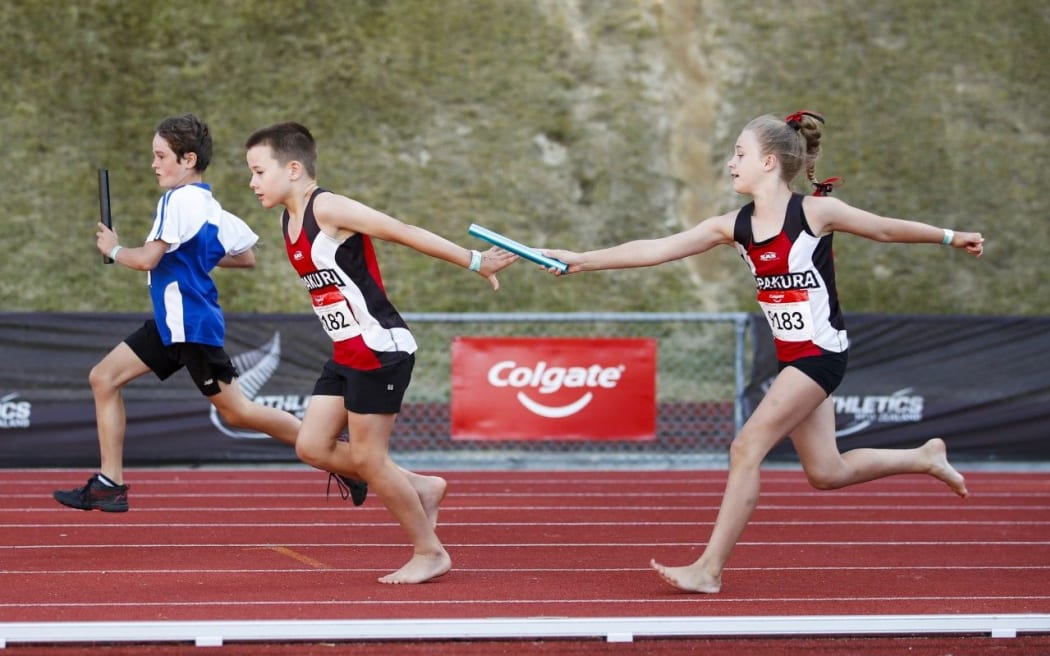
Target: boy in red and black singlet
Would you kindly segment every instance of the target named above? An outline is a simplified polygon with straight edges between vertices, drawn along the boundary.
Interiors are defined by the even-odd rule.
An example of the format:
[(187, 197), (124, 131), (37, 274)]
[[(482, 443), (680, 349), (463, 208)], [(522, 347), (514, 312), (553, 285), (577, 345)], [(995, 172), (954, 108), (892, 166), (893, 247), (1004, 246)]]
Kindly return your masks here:
[(411, 356), (417, 350), (417, 345), (407, 325), (386, 295), (371, 238), (365, 234), (357, 233), (340, 242), (331, 238), (318, 227), (313, 208), (315, 199), (328, 191), (318, 188), (313, 191), (306, 205), (300, 230), (294, 240), (289, 233), (290, 216), (287, 210), (282, 214), (282, 226), (289, 260), (310, 294), (314, 310), (323, 328), (333, 341), (333, 361), (338, 365), (361, 370), (371, 370), (394, 364)]
[[(401, 568), (378, 579), (383, 583), (419, 583), (447, 573), (452, 561), (436, 534), (437, 514), (446, 491), (446, 482), (438, 476), (424, 476), (397, 466), (389, 457), (389, 439), (411, 376), (417, 346), (410, 330), (386, 296), (371, 240), (377, 238), (405, 245), (422, 253), (456, 264), (487, 278), (494, 289), (499, 289), (495, 274), (518, 258), (495, 247), (483, 253), (466, 249), (420, 227), (409, 225), (348, 197), (323, 190), (316, 183), (316, 143), (308, 130), (298, 123), (281, 123), (254, 132), (246, 142), (246, 160), (251, 173), (251, 188), (265, 208), (283, 206), (282, 223), (289, 260), (306, 287), (320, 323), (333, 342), (333, 353), (315, 386), (296, 443), (297, 455), (307, 464), (345, 476), (362, 479), (375, 491), (409, 536), (414, 554)], [(348, 443), (338, 439), (344, 429), (350, 434)]]
[[(598, 270), (652, 266), (702, 253), (720, 245), (736, 247), (755, 277), (758, 301), (776, 342), (780, 371), (765, 396), (731, 444), (728, 481), (714, 528), (701, 556), (690, 565), (669, 567), (652, 560), (650, 564), (667, 583), (690, 592), (717, 593), (721, 588), (721, 574), (758, 500), (761, 461), (780, 440), (790, 436), (809, 481), (819, 489), (835, 489), (896, 474), (926, 473), (944, 482), (955, 494), (966, 497), (965, 479), (948, 463), (945, 442), (937, 437), (916, 449), (857, 449), (840, 454), (836, 441), (834, 408), (830, 395), (844, 377), (849, 344), (836, 293), (831, 241), (833, 232), (845, 232), (883, 242), (944, 244), (980, 257), (984, 241), (980, 233), (957, 232), (914, 221), (878, 216), (827, 196), (835, 179), (817, 183), (814, 174), (824, 118), (804, 110), (787, 117), (763, 116), (750, 121), (740, 134), (728, 166), (735, 192), (752, 196), (753, 202), (743, 208), (707, 219), (689, 229), (666, 237), (634, 241), (603, 249), (584, 252), (548, 249), (541, 252), (569, 264), (568, 273)], [(793, 192), (789, 184), (803, 168), (818, 192), (804, 197)]]

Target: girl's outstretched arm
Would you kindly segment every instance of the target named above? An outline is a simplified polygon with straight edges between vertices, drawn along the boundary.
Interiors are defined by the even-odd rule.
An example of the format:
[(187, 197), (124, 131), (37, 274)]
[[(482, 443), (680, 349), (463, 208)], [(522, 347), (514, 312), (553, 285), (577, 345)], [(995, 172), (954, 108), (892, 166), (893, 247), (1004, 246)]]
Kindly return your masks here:
[(839, 199), (831, 197), (805, 197), (804, 210), (811, 229), (819, 236), (833, 232), (846, 232), (877, 241), (891, 243), (920, 243), (943, 244), (965, 249), (968, 253), (977, 257), (982, 256), (984, 239), (980, 233), (956, 231), (916, 221), (881, 216), (849, 205)]
[[(602, 249), (580, 252), (557, 249), (540, 249), (543, 254), (560, 260), (570, 265), (567, 273), (613, 269), (648, 267), (680, 259), (705, 252), (718, 245), (732, 244), (733, 238), (733, 224), (737, 212), (707, 219), (687, 230), (660, 238), (637, 240)], [(548, 269), (552, 274), (561, 275), (557, 269)]]

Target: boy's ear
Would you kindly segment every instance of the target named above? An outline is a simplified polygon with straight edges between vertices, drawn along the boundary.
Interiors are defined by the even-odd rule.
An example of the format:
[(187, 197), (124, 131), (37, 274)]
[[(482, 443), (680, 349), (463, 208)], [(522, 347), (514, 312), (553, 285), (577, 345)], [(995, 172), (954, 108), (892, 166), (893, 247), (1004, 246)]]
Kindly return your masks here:
[(304, 170), (301, 162), (295, 160), (289, 161), (288, 168), (291, 180), (298, 180), (302, 175)]
[(184, 154), (181, 160), (192, 169), (195, 169), (197, 164), (197, 153), (192, 151)]

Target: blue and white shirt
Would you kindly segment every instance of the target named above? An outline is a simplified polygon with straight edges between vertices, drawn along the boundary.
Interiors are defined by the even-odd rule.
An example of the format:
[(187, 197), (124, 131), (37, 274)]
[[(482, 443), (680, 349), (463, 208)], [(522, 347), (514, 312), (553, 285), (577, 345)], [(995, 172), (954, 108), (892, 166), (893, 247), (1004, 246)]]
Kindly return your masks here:
[(194, 183), (169, 190), (159, 201), (151, 230), (146, 241), (164, 240), (170, 247), (149, 275), (150, 292), (157, 327), (165, 345), (187, 342), (223, 347), (225, 330), (223, 314), (218, 301), (218, 291), (209, 273), (225, 255), (237, 255), (253, 247), (259, 237), (240, 218), (224, 210), (212, 194), (210, 184)]

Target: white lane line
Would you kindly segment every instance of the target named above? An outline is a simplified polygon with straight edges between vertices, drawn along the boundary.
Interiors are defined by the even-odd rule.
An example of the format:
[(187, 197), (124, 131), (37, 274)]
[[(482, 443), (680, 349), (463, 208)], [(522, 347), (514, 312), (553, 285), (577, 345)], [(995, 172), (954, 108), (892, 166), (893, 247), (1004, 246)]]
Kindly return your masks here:
[[(382, 572), (383, 568), (351, 568), (326, 566), (322, 569), (311, 566), (302, 568), (212, 568), (202, 569), (194, 568), (172, 569), (115, 569), (111, 568), (91, 569), (35, 570), (0, 570), (0, 575), (22, 576), (27, 575), (61, 575), (136, 574), (253, 574), (286, 573), (300, 574), (313, 572), (320, 574)], [(889, 566), (804, 566), (728, 567), (726, 572), (844, 571), (887, 571), (891, 572), (912, 571), (1029, 571), (1050, 570), (1050, 565), (911, 565)], [(458, 573), (605, 573), (652, 572), (651, 566), (639, 567), (605, 567), (601, 568), (555, 567), (538, 568), (530, 567), (479, 568), (475, 567), (456, 567), (454, 571)]]
[[(220, 525), (208, 522), (173, 523), (169, 522), (74, 523), (48, 523), (0, 524), (4, 527), (26, 529), (34, 528), (43, 529), (101, 528), (106, 529), (140, 529), (144, 527), (171, 529), (198, 528), (213, 528), (219, 530), (230, 528), (256, 528), (261, 530), (271, 528), (344, 528), (351, 526), (358, 528), (388, 528), (398, 526), (391, 522), (271, 522), (262, 523), (256, 522), (225, 522)], [(961, 527), (968, 526), (999, 526), (1018, 527), (1050, 525), (1050, 521), (1026, 521), (1016, 520), (998, 521), (986, 520), (968, 521), (964, 520), (952, 521), (901, 521), (892, 519), (882, 521), (860, 520), (820, 521), (749, 521), (749, 527), (762, 526), (878, 526), (882, 527), (905, 526)], [(461, 528), (482, 527), (486, 528), (599, 527), (649, 528), (654, 527), (691, 527), (709, 525), (712, 521), (643, 521), (502, 522), (469, 522), (441, 521), (440, 528), (457, 527)]]
[(296, 606), (453, 606), (472, 604), (493, 606), (522, 605), (552, 605), (637, 604), (651, 605), (664, 604), (716, 604), (737, 603), (741, 604), (832, 603), (864, 603), (954, 601), (1044, 601), (1050, 599), (1049, 595), (960, 595), (950, 596), (928, 595), (911, 597), (903, 596), (875, 596), (783, 597), (765, 598), (747, 597), (733, 598), (720, 595), (680, 594), (671, 596), (636, 598), (588, 598), (496, 599), (364, 600), (347, 599), (329, 600), (312, 598), (299, 600), (285, 599), (261, 600), (129, 601), (96, 600), (79, 602), (0, 603), (0, 608), (79, 608), (178, 607), (233, 607), (252, 606), (259, 607), (283, 605)]
[(775, 616), (526, 618), (371, 620), (299, 621), (253, 621), (0, 623), (0, 646), (18, 642), (132, 642), (137, 643), (190, 642), (198, 646), (220, 646), (226, 641), (326, 641), (399, 640), (604, 638), (608, 642), (631, 642), (637, 637), (872, 635), (983, 634), (998, 638), (1016, 637), (1020, 633), (1044, 633), (1050, 631), (1050, 616), (1030, 614), (970, 615)]
[[(1004, 512), (1009, 511), (1035, 512), (1044, 515), (1048, 513), (1047, 506), (1031, 504), (1021, 505), (976, 505), (967, 502), (963, 505), (898, 505), (794, 505), (760, 504), (755, 512), (791, 511), (838, 512), (873, 511), (892, 511), (897, 515), (920, 511), (971, 513), (982, 511)], [(442, 511), (461, 513), (476, 511), (520, 512), (529, 511), (578, 513), (576, 512), (692, 512), (718, 509), (718, 505), (697, 505), (683, 504), (670, 506), (666, 505), (536, 505), (520, 506), (498, 505), (457, 505), (456, 499), (448, 499), (441, 506)], [(322, 506), (265, 506), (252, 504), (241, 507), (218, 507), (211, 505), (200, 506), (134, 507), (133, 514), (185, 512), (203, 513), (310, 512), (347, 512), (346, 505), (341, 502)], [(0, 508), (0, 516), (7, 514), (70, 514), (70, 509), (51, 504), (43, 507)], [(355, 514), (374, 512), (387, 512), (384, 507), (353, 508)]]
[[(974, 491), (967, 500), (958, 499), (944, 485), (929, 483), (929, 491), (911, 489), (899, 491), (872, 490), (860, 491), (864, 484), (841, 490), (820, 491), (811, 489), (767, 490), (763, 481), (762, 498), (784, 498), (813, 497), (831, 500), (849, 498), (869, 499), (878, 498), (939, 498), (957, 504), (965, 503), (972, 499), (993, 498), (1044, 498), (1050, 496), (1050, 484), (1043, 490)], [(557, 490), (536, 491), (525, 485), (502, 485), (503, 490), (462, 490), (453, 480), (449, 485), (449, 492), (461, 497), (532, 498), (603, 498), (696, 497), (721, 496), (725, 490), (722, 486), (709, 490), (698, 490), (693, 486), (683, 486), (670, 490), (617, 489), (608, 491), (581, 491), (568, 484)], [(268, 485), (255, 484), (253, 490), (240, 490), (201, 492), (187, 492), (185, 482), (178, 483), (173, 491), (156, 491), (169, 484), (151, 485), (133, 481), (130, 485), (133, 497), (156, 498), (284, 498), (325, 498), (324, 489), (317, 493), (313, 488), (296, 491), (285, 482), (274, 481), (274, 485), (286, 486), (278, 490)], [(16, 491), (5, 492), (0, 487), (0, 491), (5, 497), (45, 499), (53, 504), (49, 491), (27, 492), (23, 488)], [(224, 486), (211, 481), (200, 481), (214, 488)], [(623, 488), (623, 484), (611, 484), (603, 487)], [(334, 502), (338, 497), (333, 494), (330, 498)]]
[[(889, 541), (778, 541), (765, 542), (743, 541), (738, 543), (739, 547), (819, 546), (825, 548), (848, 547), (902, 547), (923, 546), (966, 547), (988, 546), (1001, 547), (1024, 546), (1050, 546), (1049, 540), (923, 540)], [(181, 549), (218, 548), (269, 549), (277, 543), (210, 543), (104, 544), (37, 544), (23, 545), (0, 545), (0, 550), (79, 549)], [(696, 542), (569, 542), (561, 541), (548, 543), (445, 543), (446, 547), (467, 549), (474, 548), (498, 549), (509, 548), (620, 548), (697, 546)], [(342, 542), (304, 543), (282, 542), (280, 546), (292, 548), (376, 548), (405, 547), (404, 542)]]

